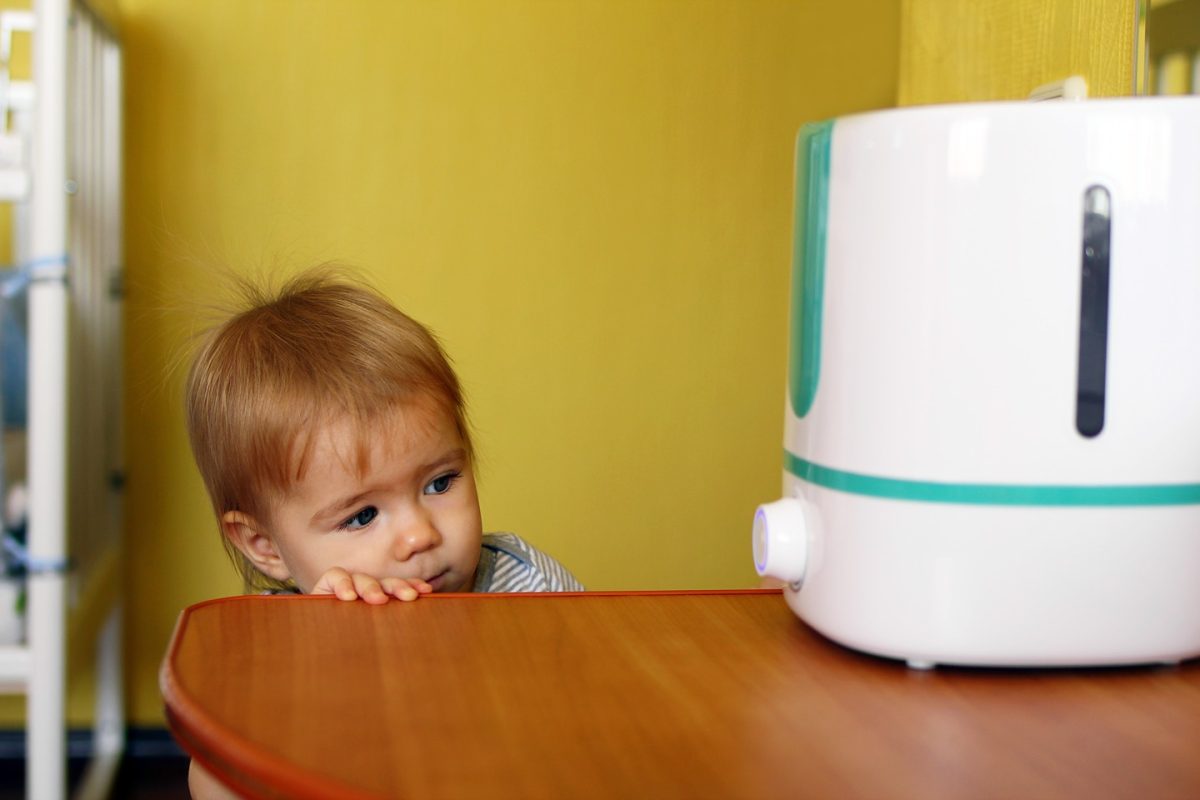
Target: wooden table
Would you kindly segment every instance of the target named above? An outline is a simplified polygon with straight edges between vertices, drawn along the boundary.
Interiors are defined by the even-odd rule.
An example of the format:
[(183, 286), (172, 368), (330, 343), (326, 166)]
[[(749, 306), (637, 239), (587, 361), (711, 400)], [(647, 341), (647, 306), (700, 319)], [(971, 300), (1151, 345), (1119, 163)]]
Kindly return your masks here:
[(1200, 665), (1098, 670), (910, 670), (901, 664), (850, 652), (818, 636), (792, 614), (777, 591), (632, 594), (426, 596), (413, 603), (372, 606), (320, 597), (244, 597), (204, 602), (182, 612), (160, 679), (171, 728), (185, 749), (219, 778), (249, 797), (566, 798), (830, 797), (901, 798), (1200, 798)]

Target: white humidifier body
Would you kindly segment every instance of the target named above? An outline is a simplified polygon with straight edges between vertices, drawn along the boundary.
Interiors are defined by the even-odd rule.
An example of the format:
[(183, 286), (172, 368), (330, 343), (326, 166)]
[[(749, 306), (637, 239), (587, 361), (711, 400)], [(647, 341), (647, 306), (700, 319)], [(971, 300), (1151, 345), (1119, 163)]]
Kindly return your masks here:
[(937, 106), (870, 113), (804, 127), (797, 143), (795, 232), (783, 500), (759, 507), (753, 528), (758, 571), (787, 581), (786, 601), (805, 622), (837, 643), (915, 665), (1060, 666), (1174, 662), (1200, 654), (1200, 98), (1133, 99)]

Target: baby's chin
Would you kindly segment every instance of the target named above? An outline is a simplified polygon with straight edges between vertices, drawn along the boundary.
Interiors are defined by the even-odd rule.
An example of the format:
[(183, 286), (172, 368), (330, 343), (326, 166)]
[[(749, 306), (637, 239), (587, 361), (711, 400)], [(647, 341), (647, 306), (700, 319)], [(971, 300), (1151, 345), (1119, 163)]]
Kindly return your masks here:
[(474, 570), (465, 578), (451, 571), (447, 571), (431, 578), (428, 582), (432, 586), (435, 593), (462, 593), (472, 591), (475, 577)]

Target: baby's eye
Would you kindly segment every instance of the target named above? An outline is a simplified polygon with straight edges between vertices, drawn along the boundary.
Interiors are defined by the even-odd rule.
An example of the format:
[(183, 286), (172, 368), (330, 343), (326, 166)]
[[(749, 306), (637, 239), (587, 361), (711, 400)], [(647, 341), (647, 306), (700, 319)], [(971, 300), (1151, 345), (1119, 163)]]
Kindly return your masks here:
[(373, 506), (367, 506), (360, 510), (355, 514), (343, 522), (339, 527), (343, 529), (355, 530), (363, 528), (370, 524), (374, 520), (378, 514), (378, 509)]
[(461, 473), (457, 472), (442, 475), (436, 478), (426, 485), (423, 491), (425, 495), (438, 495), (446, 493), (453, 484), (456, 479), (460, 477)]

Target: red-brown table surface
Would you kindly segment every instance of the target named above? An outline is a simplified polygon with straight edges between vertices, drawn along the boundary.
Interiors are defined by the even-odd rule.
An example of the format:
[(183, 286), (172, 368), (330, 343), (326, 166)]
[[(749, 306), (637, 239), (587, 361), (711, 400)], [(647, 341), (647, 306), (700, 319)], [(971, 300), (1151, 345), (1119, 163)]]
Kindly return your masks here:
[(792, 614), (777, 591), (628, 594), (446, 595), (375, 607), (323, 597), (238, 597), (201, 603), (183, 611), (162, 668), (161, 683), (170, 726), (185, 749), (216, 776), (250, 798), (654, 797), (1200, 798), (1200, 664), (1097, 670), (910, 670), (901, 664), (848, 651), (817, 635)]

